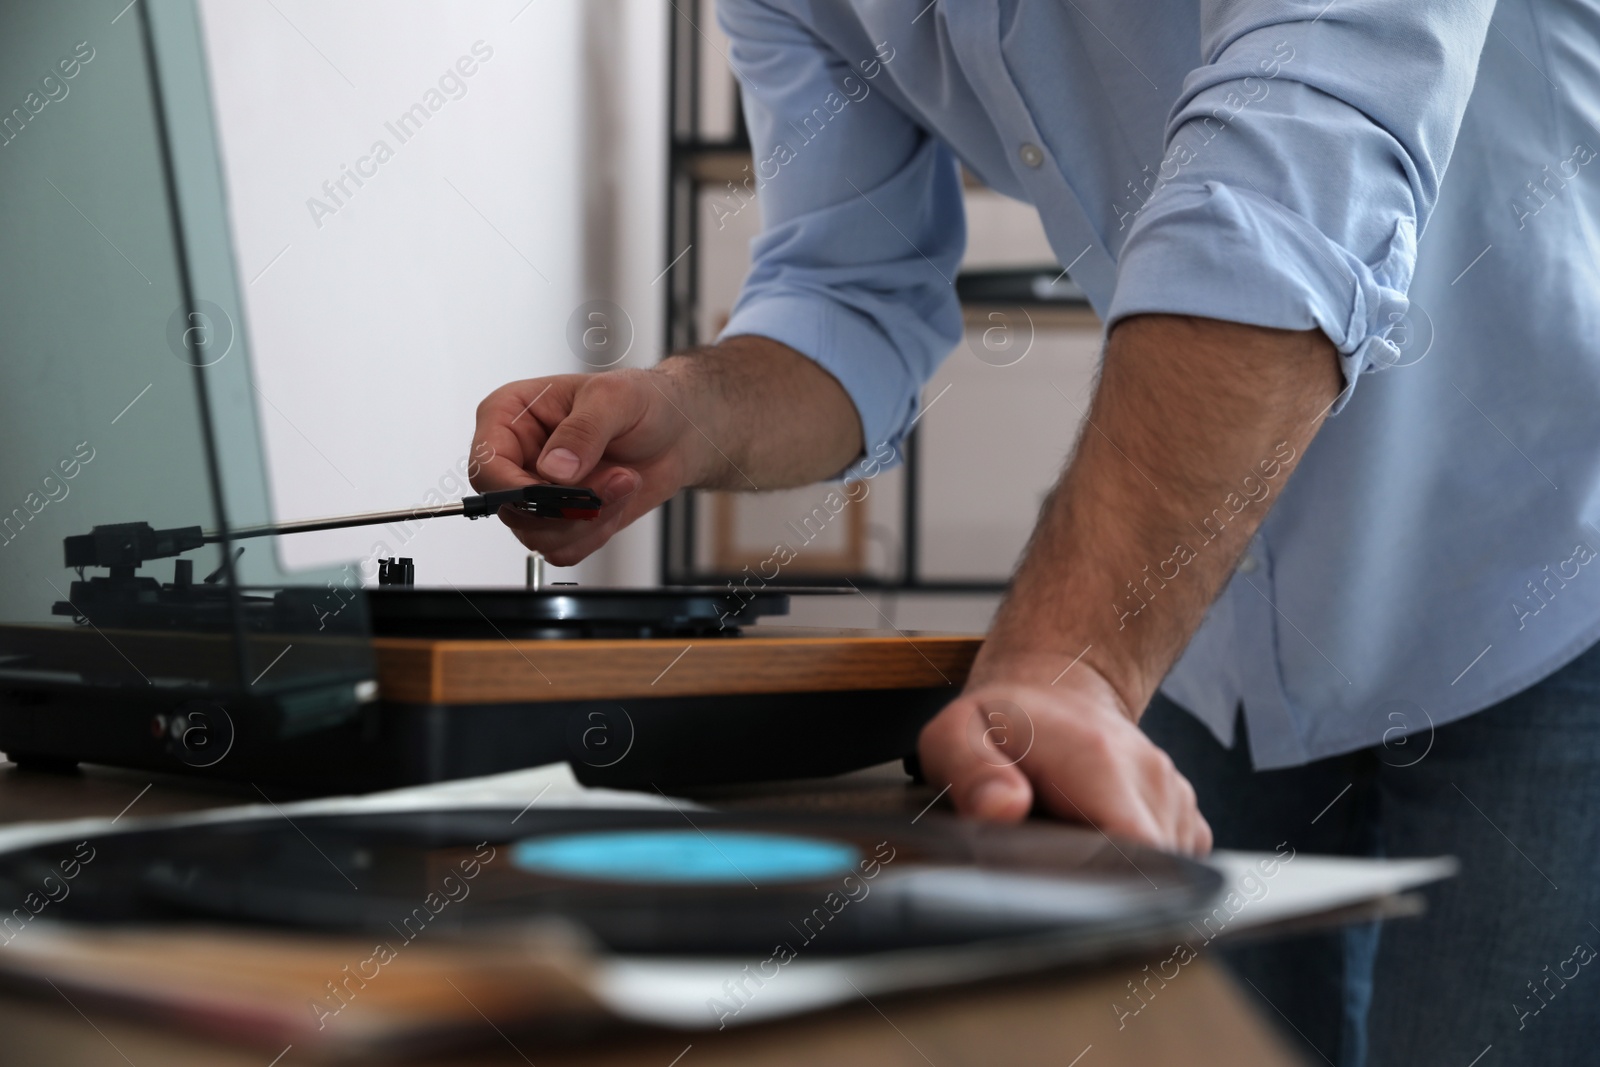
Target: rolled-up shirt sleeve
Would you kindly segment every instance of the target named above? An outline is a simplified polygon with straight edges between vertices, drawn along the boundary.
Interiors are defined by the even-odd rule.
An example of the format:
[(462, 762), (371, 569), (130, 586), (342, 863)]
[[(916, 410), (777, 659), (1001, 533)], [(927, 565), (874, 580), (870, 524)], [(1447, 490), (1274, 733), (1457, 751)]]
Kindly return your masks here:
[(963, 322), (952, 282), (966, 241), (958, 171), (951, 153), (891, 103), (882, 89), (885, 65), (895, 62), (892, 45), (863, 42), (859, 56), (823, 42), (792, 17), (755, 0), (721, 0), (718, 18), (731, 39), (730, 61), (741, 84), (745, 117), (752, 144), (754, 168), (747, 185), (755, 186), (764, 227), (751, 246), (752, 266), (721, 337), (754, 334), (776, 339), (813, 359), (840, 382), (856, 406), (868, 451), (884, 441), (897, 446), (917, 410), (920, 389), (960, 338)]
[(1419, 234), (1434, 205), (1473, 84), (1493, 5), (1474, 0), (1336, 0), (1317, 13), (1318, 5), (1267, 0), (1213, 0), (1203, 5), (1203, 65), (1189, 74), (1168, 123), (1165, 153), (1148, 199), (1120, 220), (1131, 227), (1122, 247), (1108, 324), (1142, 313), (1188, 314), (1283, 329), (1320, 329), (1337, 347), (1346, 384), (1334, 410), (1346, 403), (1361, 372), (1394, 364), (1397, 351), (1385, 335), (1404, 318)]

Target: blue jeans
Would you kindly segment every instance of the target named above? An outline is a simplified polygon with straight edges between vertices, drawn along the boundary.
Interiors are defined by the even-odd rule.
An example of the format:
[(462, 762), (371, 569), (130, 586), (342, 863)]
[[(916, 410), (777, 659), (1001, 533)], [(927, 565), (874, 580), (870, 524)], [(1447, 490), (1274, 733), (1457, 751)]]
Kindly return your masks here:
[(1459, 876), (1426, 890), (1427, 914), (1221, 951), (1245, 991), (1311, 1062), (1347, 1067), (1490, 1066), (1600, 1064), (1600, 806), (1600, 645), (1558, 672), (1503, 702), (1465, 719), (1391, 743), (1293, 768), (1254, 772), (1242, 723), (1231, 751), (1177, 705), (1158, 695), (1146, 712), (1143, 727), (1193, 783), (1219, 848), (1273, 850), (1285, 840), (1298, 851), (1363, 856), (1455, 855), (1463, 865)]

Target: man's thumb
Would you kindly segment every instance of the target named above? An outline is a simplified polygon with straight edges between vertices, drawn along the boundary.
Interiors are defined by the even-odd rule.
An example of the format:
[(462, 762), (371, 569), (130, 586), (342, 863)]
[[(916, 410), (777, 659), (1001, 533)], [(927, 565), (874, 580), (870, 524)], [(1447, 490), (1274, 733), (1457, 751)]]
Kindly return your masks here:
[(637, 388), (620, 376), (597, 375), (581, 387), (574, 398), (570, 411), (551, 432), (535, 465), (537, 473), (555, 482), (571, 485), (589, 474), (600, 461), (611, 441), (634, 425), (639, 416), (640, 399)]
[(921, 762), (931, 781), (948, 784), (953, 802), (961, 813), (990, 821), (1016, 821), (1026, 816), (1032, 805), (1032, 787), (1016, 764), (1031, 745), (1031, 726), (1020, 709), (1006, 701), (1000, 709), (961, 698), (944, 710), (924, 731), (919, 744)]

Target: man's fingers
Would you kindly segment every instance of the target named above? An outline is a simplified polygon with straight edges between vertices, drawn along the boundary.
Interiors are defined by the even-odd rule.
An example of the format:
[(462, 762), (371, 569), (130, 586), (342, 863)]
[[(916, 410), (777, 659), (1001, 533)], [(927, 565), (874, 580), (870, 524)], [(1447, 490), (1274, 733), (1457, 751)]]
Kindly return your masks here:
[(1111, 837), (1159, 848), (1171, 848), (1171, 840), (1143, 794), (1125, 782), (1108, 777), (1094, 783), (1093, 789), (1082, 789), (1072, 781), (1074, 795), (1070, 794), (1057, 781), (1047, 785), (1041, 794), (1045, 807), (1054, 814), (1069, 821), (1086, 825)]
[(1124, 738), (1129, 747), (1121, 754), (1125, 771), (1116, 777), (1121, 788), (1116, 795), (1096, 795), (1087, 799), (1074, 797), (1094, 819), (1104, 818), (1100, 828), (1108, 833), (1164, 850), (1194, 853), (1209, 831), (1199, 813), (1193, 788), (1176, 768), (1167, 754), (1141, 734), (1129, 731)]
[(1021, 759), (1021, 769), (1038, 785), (1043, 806), (1060, 817), (1089, 826), (1109, 835), (1159, 847), (1172, 847), (1164, 811), (1156, 807), (1139, 748), (1130, 746), (1130, 740), (1143, 741), (1143, 736), (1114, 711), (1093, 711), (1087, 708), (1052, 714), (1042, 712), (1029, 721), (1037, 721), (1037, 735)]
[(509, 457), (496, 452), (487, 460), (481, 463), (470, 479), (472, 486), (480, 492), (486, 492), (519, 487), (537, 480), (516, 461)]
[(481, 490), (504, 488), (527, 483), (528, 477), (525, 472), (519, 477), (512, 475), (535, 457), (546, 442), (546, 427), (556, 424), (566, 412), (581, 376), (557, 376), (551, 378), (526, 380), (510, 383), (493, 392), (480, 403), (476, 411), (473, 450), (474, 456), (487, 447), (493, 458), (482, 462), (472, 483)]
[(1213, 833), (1207, 820), (1201, 815), (1197, 813), (1195, 817), (1195, 823), (1188, 852), (1192, 855), (1205, 856), (1211, 852), (1214, 842)]
[[(1031, 809), (1033, 798), (1032, 790), (1026, 778), (1015, 769), (1000, 773), (979, 773), (957, 793), (957, 808), (963, 813), (982, 820), (998, 822), (1015, 822), (1025, 818)], [(953, 784), (952, 791), (957, 792)]]
[(1168, 755), (1157, 746), (1150, 744), (1142, 749), (1143, 788), (1162, 832), (1163, 848), (1180, 849), (1187, 838), (1189, 805), (1183, 793), (1184, 783)]
[(571, 408), (550, 433), (535, 464), (538, 473), (551, 481), (571, 485), (584, 478), (600, 462), (608, 444), (635, 426), (646, 411), (647, 400), (638, 382), (621, 373), (593, 375), (585, 381), (573, 398)]
[(1180, 812), (1178, 849), (1189, 854), (1202, 856), (1210, 852), (1212, 844), (1212, 835), (1209, 825), (1198, 809), (1196, 794), (1191, 783), (1179, 772), (1174, 769), (1173, 774)]
[(1189, 854), (1202, 855), (1210, 850), (1211, 840), (1210, 828), (1198, 809), (1196, 794), (1191, 784), (1176, 767), (1165, 752), (1157, 748), (1157, 772), (1160, 778), (1159, 795), (1162, 799), (1165, 826), (1171, 841), (1166, 847)]
[(590, 521), (558, 521), (530, 516), (508, 507), (501, 510), (500, 517), (526, 547), (542, 553), (554, 566), (569, 566), (579, 562), (607, 542), (616, 531), (632, 520), (643, 506), (635, 498), (644, 481), (638, 472), (625, 468), (612, 468), (594, 479), (595, 489), (603, 502), (599, 517)]
[(932, 784), (947, 785), (954, 804), (964, 814), (997, 821), (1014, 821), (1027, 816), (1037, 795), (1041, 807), (1067, 820), (1084, 823), (1108, 835), (1167, 850), (1203, 853), (1211, 846), (1210, 830), (1197, 809), (1194, 790), (1165, 753), (1137, 728), (1103, 692), (1000, 685), (980, 688), (954, 701), (924, 728), (919, 745), (922, 766)]

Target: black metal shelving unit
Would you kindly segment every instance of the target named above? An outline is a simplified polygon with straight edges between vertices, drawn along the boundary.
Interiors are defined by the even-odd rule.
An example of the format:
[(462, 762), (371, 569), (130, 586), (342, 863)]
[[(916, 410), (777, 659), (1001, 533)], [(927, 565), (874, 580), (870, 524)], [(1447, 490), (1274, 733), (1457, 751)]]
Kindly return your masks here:
[[(667, 215), (667, 253), (670, 264), (665, 271), (665, 351), (678, 351), (708, 341), (698, 335), (700, 233), (699, 190), (708, 184), (720, 184), (739, 174), (741, 164), (751, 162), (751, 149), (741, 116), (731, 116), (732, 139), (706, 140), (701, 127), (701, 73), (706, 37), (693, 19), (697, 4), (673, 3), (670, 21), (670, 48)], [(785, 577), (786, 584), (841, 585), (847, 580), (863, 589), (902, 592), (991, 594), (1005, 591), (1004, 581), (925, 580), (920, 577), (922, 468), (919, 461), (918, 428), (913, 428), (902, 446), (904, 477), (900, 575), (891, 579), (870, 578), (852, 574)], [(712, 572), (695, 566), (699, 498), (695, 491), (687, 491), (664, 504), (659, 566), (664, 584), (716, 584), (743, 576)], [(1027, 272), (1009, 271), (986, 277), (965, 274), (957, 279), (958, 289), (987, 303), (1001, 295), (1008, 306), (1056, 307), (1081, 303), (1068, 279), (1056, 278), (1052, 297), (1040, 299), (1041, 284)]]

